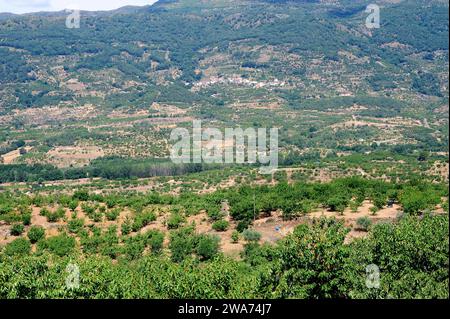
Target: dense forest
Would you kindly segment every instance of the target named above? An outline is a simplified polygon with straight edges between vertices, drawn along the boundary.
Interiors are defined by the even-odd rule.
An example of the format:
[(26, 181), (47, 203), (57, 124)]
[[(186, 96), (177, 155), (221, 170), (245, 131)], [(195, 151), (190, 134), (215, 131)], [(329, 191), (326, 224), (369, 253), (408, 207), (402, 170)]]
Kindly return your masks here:
[[(129, 14), (120, 12), (110, 15), (86, 15), (81, 28), (73, 30), (64, 27), (65, 16), (57, 15), (51, 21), (40, 15), (33, 18), (17, 17), (0, 21), (0, 35), (2, 39), (0, 50), (0, 83), (33, 83), (19, 88), (21, 92), (19, 107), (38, 107), (48, 103), (57, 103), (50, 91), (61, 91), (54, 81), (42, 81), (36, 78), (37, 66), (26, 62), (25, 56), (44, 58), (43, 65), (53, 57), (67, 57), (69, 62), (64, 67), (66, 72), (74, 74), (116, 68), (124, 79), (149, 82), (150, 87), (145, 89), (154, 93), (145, 95), (145, 101), (164, 101), (164, 90), (150, 75), (152, 71), (167, 71), (173, 68), (180, 70), (180, 76), (172, 84), (184, 94), (179, 94), (177, 100), (188, 103), (193, 100), (200, 101), (207, 99), (207, 95), (189, 92), (191, 85), (203, 76), (198, 72), (199, 62), (206, 57), (200, 50), (215, 45), (222, 54), (227, 52), (231, 43), (246, 40), (250, 43), (274, 46), (281, 45), (288, 46), (290, 54), (321, 54), (329, 61), (340, 61), (339, 50), (344, 47), (351, 48), (357, 57), (372, 56), (390, 66), (392, 70), (380, 69), (374, 60), (366, 67), (376, 74), (376, 79), (368, 82), (377, 90), (399, 86), (394, 73), (415, 73), (415, 63), (393, 48), (383, 44), (396, 41), (408, 46), (408, 55), (425, 51), (429, 53), (426, 62), (434, 59), (432, 52), (448, 49), (448, 11), (438, 2), (425, 9), (426, 1), (405, 1), (391, 6), (386, 11), (383, 25), (372, 38), (363, 37), (356, 32), (345, 32), (337, 26), (342, 24), (355, 29), (353, 18), (362, 18), (366, 3), (362, 1), (348, 1), (339, 8), (325, 6), (317, 1), (258, 1), (253, 5), (247, 6), (237, 3), (235, 8), (229, 7), (223, 12), (217, 12), (213, 6), (202, 5), (197, 8), (189, 2), (180, 1), (175, 7), (166, 8), (170, 3), (158, 3)], [(414, 77), (410, 90), (432, 96), (441, 96), (440, 80), (427, 71)], [(260, 64), (250, 55), (248, 60), (241, 61), (241, 66), (252, 68), (267, 67), (267, 72), (275, 76), (283, 77), (286, 72), (296, 72), (304, 78), (304, 66), (280, 69), (275, 65)], [(134, 90), (126, 90), (126, 100), (137, 102)], [(111, 106), (116, 103), (117, 94), (107, 94), (107, 105)], [(410, 23), (403, 17), (405, 10), (420, 23)], [(42, 85), (48, 87), (38, 95), (32, 95), (33, 89)], [(68, 92), (60, 92), (59, 97), (75, 102)], [(152, 70), (149, 60), (157, 63), (156, 69)], [(290, 15), (282, 19), (277, 17), (284, 15), (287, 9)], [(187, 13), (198, 15), (198, 19), (191, 18)], [(5, 100), (6, 106), (11, 107), (13, 102)], [(52, 41), (40, 41), (44, 37), (50, 37)], [(170, 59), (167, 59), (166, 52), (170, 52)], [(394, 71), (391, 77), (385, 74)], [(138, 43), (148, 43), (144, 47)]]

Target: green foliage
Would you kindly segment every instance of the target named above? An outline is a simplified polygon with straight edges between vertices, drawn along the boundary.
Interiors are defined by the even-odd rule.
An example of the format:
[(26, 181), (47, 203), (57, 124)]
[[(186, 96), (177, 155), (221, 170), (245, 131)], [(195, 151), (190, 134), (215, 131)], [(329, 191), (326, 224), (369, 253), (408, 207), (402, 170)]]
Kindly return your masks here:
[(26, 61), (24, 56), (18, 52), (9, 50), (8, 48), (3, 48), (3, 46), (0, 50), (1, 61), (0, 68), (0, 83), (3, 84), (10, 82), (26, 82), (34, 78), (27, 74), (33, 69)]
[(18, 211), (21, 220), (24, 226), (27, 226), (31, 224), (31, 220), (32, 214), (31, 208), (24, 206), (20, 205), (22, 206), (19, 206)]
[(111, 210), (110, 210), (105, 213), (107, 220), (111, 221), (115, 221), (120, 214), (120, 209), (116, 208)]
[(276, 250), (274, 248), (267, 244), (261, 246), (256, 242), (249, 242), (244, 245), (244, 250), (241, 255), (246, 262), (252, 266), (258, 266), (262, 265), (267, 264), (267, 262), (274, 259), (276, 254)]
[(93, 207), (87, 204), (88, 203), (83, 203), (81, 206), (82, 211), (88, 216), (91, 217), (94, 215), (95, 211), (95, 207)]
[(201, 260), (208, 260), (212, 258), (217, 255), (219, 251), (219, 247), (220, 239), (218, 236), (212, 235), (199, 235), (197, 239), (196, 252), (198, 256), (199, 256)]
[(119, 255), (120, 251), (118, 244), (119, 240), (117, 234), (117, 225), (110, 225), (106, 231), (107, 232), (102, 232), (100, 228), (95, 227), (91, 227), (91, 235), (89, 232), (82, 230), (79, 232), (82, 249), (85, 254), (100, 254), (115, 259)]
[(11, 226), (10, 234), (13, 236), (20, 236), (24, 231), (24, 226), (21, 224), (15, 224)]
[(78, 202), (77, 200), (73, 200), (69, 202), (68, 206), (70, 210), (74, 212), (78, 206)]
[(47, 238), (38, 242), (38, 248), (41, 250), (47, 250), (61, 257), (66, 256), (72, 253), (75, 247), (75, 238), (71, 237), (66, 234), (62, 234), (57, 236)]
[(69, 220), (67, 226), (70, 233), (77, 233), (83, 228), (84, 224), (84, 219), (80, 219), (76, 218), (77, 219), (73, 219)]
[(55, 210), (57, 211), (52, 212), (45, 208), (41, 209), (40, 214), (42, 216), (43, 216), (47, 217), (47, 221), (50, 222), (56, 222), (65, 216), (65, 212), (64, 208), (60, 207), (59, 207)]
[(381, 194), (375, 194), (372, 199), (374, 206), (379, 210), (381, 210), (386, 204), (386, 200), (387, 200), (385, 195)]
[(174, 229), (178, 228), (184, 223), (186, 219), (185, 218), (181, 213), (177, 213), (173, 212), (167, 221), (167, 227), (170, 229)]
[(419, 74), (413, 78), (412, 84), (412, 88), (420, 93), (427, 95), (437, 96), (441, 96), (439, 80), (438, 79), (434, 74), (426, 72), (419, 72)]
[[(436, 161), (449, 163), (441, 154), (448, 153), (448, 128), (441, 119), (448, 101), (448, 4), (438, 1), (383, 1), (382, 27), (369, 34), (361, 31), (365, 5), (360, 1), (340, 1), (338, 6), (314, 0), (263, 0), (254, 5), (232, 1), (163, 1), (147, 8), (125, 8), (114, 13), (86, 14), (81, 30), (68, 30), (58, 15), (6, 16), (0, 19), (0, 115), (6, 124), (0, 130), (0, 156), (16, 149), (21, 155), (16, 164), (0, 165), (0, 220), (10, 224), (31, 224), (30, 206), (44, 207), (40, 213), (53, 223), (65, 216), (63, 207), (72, 210), (72, 219), (66, 224), (72, 237), (65, 235), (44, 239), (41, 230), (28, 229), (28, 238), (38, 243), (38, 252), (30, 254), (29, 242), (17, 238), (0, 253), (0, 298), (187, 298), (448, 298), (448, 214), (429, 216), (439, 202), (447, 212), (448, 180), (431, 172)], [(177, 165), (168, 161), (165, 141), (171, 131), (164, 127), (155, 132), (153, 124), (185, 120), (153, 110), (147, 119), (132, 115), (154, 102), (188, 110), (187, 116), (229, 127), (239, 119), (239, 127), (280, 127), (280, 168), (298, 164), (289, 174), (283, 169), (268, 177), (260, 177), (254, 168), (216, 165), (208, 174), (196, 174), (214, 167), (200, 164)], [(347, 229), (336, 220), (322, 220), (298, 227), (293, 234), (272, 245), (258, 245), (259, 236), (248, 229), (254, 219), (279, 211), (287, 221), (322, 206), (341, 213), (349, 206), (355, 212), (365, 199), (371, 199), (374, 213), (384, 207), (388, 198), (396, 199), (405, 213), (400, 221), (369, 226), (367, 220), (357, 220), (358, 227), (367, 228), (367, 237), (344, 243)], [(218, 232), (227, 229), (219, 203), (229, 200), (231, 218), (247, 241), (240, 261), (220, 255), (213, 237), (195, 234), (191, 227), (181, 228), (187, 217), (205, 210)], [(40, 162), (53, 147), (87, 144), (128, 152), (137, 158), (114, 156), (98, 158), (83, 167), (60, 168), (46, 164), (24, 164)], [(101, 111), (83, 128), (76, 117), (59, 116), (29, 121), (30, 113), (19, 109), (70, 105), (70, 113), (82, 105), (93, 105)], [(164, 233), (153, 230), (132, 236), (155, 218), (144, 209), (155, 204), (173, 209), (166, 226), (171, 230), (168, 255), (163, 249)], [(238, 76), (253, 83), (267, 84), (277, 78), (288, 85), (278, 87), (223, 83), (202, 88), (193, 86), (206, 76), (200, 70), (215, 70), (224, 82)], [(90, 221), (117, 220), (121, 211), (134, 211), (136, 215), (122, 223), (120, 240), (115, 226), (105, 230), (92, 225), (84, 227), (75, 211), (79, 202)], [(65, 270), (70, 258), (81, 267), (81, 288), (74, 290), (65, 289)], [(137, 178), (171, 175), (168, 179), (155, 179), (156, 191), (143, 194), (134, 191), (114, 194), (114, 190), (147, 183)], [(380, 289), (366, 289), (366, 265), (375, 264), (381, 269)], [(280, 101), (280, 109), (233, 108), (237, 100), (241, 104)], [(364, 172), (369, 178), (351, 177), (318, 183), (308, 182), (324, 173), (350, 176)], [(230, 177), (240, 186), (220, 188), (212, 194), (197, 195), (195, 190), (213, 188)], [(93, 177), (86, 186), (43, 183), (51, 180), (76, 179)], [(378, 125), (340, 126), (351, 119), (348, 110), (362, 122), (386, 122), (386, 130)], [(168, 180), (189, 173), (194, 174), (179, 177), (180, 196), (161, 195), (170, 191)], [(86, 89), (73, 91), (63, 81), (76, 78)], [(403, 118), (407, 122), (420, 120), (424, 125), (389, 124), (390, 120)], [(130, 115), (128, 119), (107, 117), (112, 108)], [(270, 184), (273, 179), (275, 186), (256, 186), (265, 181)], [(239, 232), (233, 232), (232, 241), (239, 241)], [(87, 192), (97, 186), (103, 194)], [(63, 79), (57, 67), (63, 63)], [(25, 152), (25, 146), (32, 146), (32, 152)], [(353, 96), (343, 96), (341, 89)]]
[(140, 258), (145, 248), (145, 243), (143, 239), (140, 235), (135, 236), (127, 238), (125, 241), (125, 245), (124, 250), (126, 257), (130, 260), (135, 260)]
[(358, 218), (356, 222), (357, 228), (357, 229), (365, 231), (369, 231), (368, 230), (372, 224), (372, 223), (371, 219), (366, 216), (365, 216)]
[[(426, 215), (422, 218), (412, 216), (403, 218), (397, 223), (379, 223), (370, 228), (368, 237), (344, 245), (344, 240), (348, 231), (341, 222), (331, 219), (316, 220), (312, 225), (304, 224), (298, 226), (291, 235), (273, 245), (246, 244), (243, 255), (244, 261), (235, 261), (215, 254), (206, 256), (217, 256), (200, 264), (194, 259), (186, 258), (204, 246), (206, 252), (214, 251), (210, 238), (195, 235), (192, 228), (182, 228), (171, 233), (171, 240), (178, 240), (177, 244), (182, 251), (180, 259), (174, 262), (162, 255), (142, 256), (146, 242), (157, 233), (139, 235), (124, 242), (125, 257), (134, 262), (114, 263), (108, 258), (101, 258), (96, 255), (85, 255), (81, 258), (73, 257), (83, 275), (80, 279), (80, 290), (63, 290), (67, 258), (54, 259), (49, 263), (49, 255), (30, 254), (30, 243), (22, 238), (17, 239), (16, 248), (6, 248), (0, 256), (0, 298), (95, 298), (115, 298), (119, 297), (142, 298), (448, 298), (448, 278), (449, 230), (448, 215)], [(368, 289), (366, 285), (366, 265), (376, 264), (380, 271), (380, 288)], [(118, 242), (112, 236), (110, 240), (102, 240), (104, 247)], [(97, 238), (105, 238), (115, 233), (115, 228)]]
[(227, 230), (229, 227), (229, 222), (225, 220), (217, 220), (219, 221), (215, 221), (212, 225), (212, 227), (214, 230), (222, 232)]
[(170, 238), (169, 248), (171, 252), (171, 259), (175, 262), (180, 262), (191, 255), (194, 251), (195, 245), (195, 237), (193, 233), (193, 229), (190, 227), (186, 227), (175, 231), (171, 231)]
[(31, 250), (31, 245), (29, 241), (24, 238), (18, 238), (7, 244), (4, 250), (5, 254), (9, 256), (18, 255), (26, 255), (30, 254)]
[(33, 243), (33, 244), (45, 238), (45, 229), (41, 226), (32, 226), (28, 231), (27, 235), (31, 243)]
[(346, 275), (345, 264), (349, 254), (349, 247), (343, 244), (347, 231), (339, 221), (322, 219), (314, 222), (313, 226), (302, 224), (295, 229), (293, 234), (284, 239), (280, 245), (277, 255), (281, 262), (271, 264), (271, 271), (262, 274), (262, 289), (274, 298), (332, 298), (344, 297), (347, 292), (348, 282)]
[(337, 211), (335, 212), (343, 213), (349, 202), (347, 198), (343, 196), (334, 196), (330, 198), (329, 198), (326, 203), (327, 207), (332, 211)]
[(417, 188), (411, 187), (407, 188), (401, 192), (399, 200), (405, 213), (412, 214), (419, 214), (423, 212), (427, 209), (433, 209), (440, 201), (439, 196), (435, 193), (429, 190), (421, 190)]
[(248, 242), (258, 242), (261, 238), (261, 234), (255, 230), (247, 229), (242, 233), (244, 239)]
[(151, 230), (147, 232), (146, 232), (144, 236), (146, 240), (146, 243), (150, 246), (151, 250), (151, 252), (155, 254), (160, 253), (163, 247), (164, 237), (165, 237), (163, 232), (156, 230)]
[(238, 232), (242, 232), (244, 231), (250, 226), (251, 222), (248, 220), (240, 220), (237, 225), (236, 228), (236, 229)]
[(232, 242), (233, 243), (237, 243), (239, 241), (240, 235), (238, 231), (236, 230), (234, 231), (233, 231), (231, 236)]
[[(349, 297), (355, 298), (449, 298), (448, 283), (449, 269), (448, 271), (449, 237), (448, 215), (433, 216), (427, 215), (422, 218), (412, 217), (402, 218), (398, 224), (386, 223), (379, 223), (373, 226), (366, 240), (355, 242), (352, 246), (352, 255), (350, 259), (351, 264), (355, 266), (353, 274), (349, 274), (354, 290), (349, 291)], [(365, 285), (365, 265), (375, 264), (380, 270), (380, 287), (376, 289), (367, 289)]]
[(82, 201), (84, 202), (89, 200), (89, 195), (88, 191), (84, 190), (76, 190), (72, 196), (74, 200)]
[(121, 231), (122, 235), (128, 235), (132, 230), (132, 223), (130, 219), (129, 218), (125, 218), (127, 219), (122, 223), (121, 227)]
[(132, 231), (135, 232), (139, 230), (147, 225), (151, 222), (155, 221), (156, 220), (156, 216), (154, 212), (150, 211), (145, 211), (136, 215), (133, 222), (132, 227)]

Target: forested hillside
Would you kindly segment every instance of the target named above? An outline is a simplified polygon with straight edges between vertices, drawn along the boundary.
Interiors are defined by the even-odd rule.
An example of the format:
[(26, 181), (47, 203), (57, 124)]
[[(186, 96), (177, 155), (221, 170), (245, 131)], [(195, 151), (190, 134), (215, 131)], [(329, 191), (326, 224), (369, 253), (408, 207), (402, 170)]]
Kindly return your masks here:
[[(45, 164), (71, 166), (67, 163), (58, 163), (64, 152), (87, 153), (89, 159), (104, 156), (151, 158), (168, 157), (170, 124), (188, 125), (195, 118), (220, 128), (238, 125), (245, 127), (279, 127), (283, 153), (288, 157), (293, 154), (298, 158), (314, 158), (335, 153), (387, 151), (394, 155), (411, 155), (417, 158), (422, 151), (434, 156), (448, 152), (448, 4), (441, 1), (384, 1), (380, 4), (381, 24), (379, 30), (365, 27), (365, 1), (243, 1), (217, 0), (205, 2), (181, 0), (157, 2), (154, 6), (124, 8), (109, 12), (81, 12), (80, 29), (69, 29), (65, 27), (66, 12), (4, 17), (0, 23), (0, 148), (10, 151), (10, 142), (27, 140), (27, 155), (10, 159), (13, 164)], [(74, 160), (70, 165), (81, 166)]]

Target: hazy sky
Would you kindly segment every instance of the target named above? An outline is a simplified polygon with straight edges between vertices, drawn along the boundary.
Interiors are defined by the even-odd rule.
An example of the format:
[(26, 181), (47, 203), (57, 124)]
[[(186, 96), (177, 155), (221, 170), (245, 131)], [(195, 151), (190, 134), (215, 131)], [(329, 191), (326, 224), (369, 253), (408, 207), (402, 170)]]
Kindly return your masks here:
[(140, 6), (147, 5), (154, 3), (157, 0), (0, 0), (0, 12), (25, 13), (43, 11), (57, 11), (69, 8), (94, 11), (97, 10), (109, 10), (116, 9), (123, 6), (130, 5), (136, 5)]

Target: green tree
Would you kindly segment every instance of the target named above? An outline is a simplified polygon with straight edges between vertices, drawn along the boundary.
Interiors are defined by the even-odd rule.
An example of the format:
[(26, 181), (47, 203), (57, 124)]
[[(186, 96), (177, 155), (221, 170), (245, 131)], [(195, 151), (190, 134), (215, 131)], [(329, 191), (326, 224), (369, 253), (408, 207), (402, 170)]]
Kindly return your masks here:
[(370, 218), (366, 216), (365, 216), (358, 218), (356, 222), (357, 228), (357, 229), (365, 231), (368, 231), (370, 227), (372, 224), (372, 222)]
[(349, 253), (349, 247), (343, 243), (348, 230), (339, 222), (334, 219), (321, 219), (313, 221), (313, 225), (301, 224), (295, 229), (293, 234), (286, 237), (280, 244), (276, 253), (278, 262), (270, 263), (270, 271), (261, 273), (261, 290), (266, 292), (270, 296), (278, 298), (334, 298), (345, 297), (349, 287), (348, 280), (345, 275)]
[(248, 242), (258, 242), (261, 238), (261, 234), (255, 230), (247, 229), (242, 233), (244, 239)]
[(400, 203), (405, 213), (413, 214), (417, 214), (421, 213), (426, 209), (433, 209), (440, 201), (439, 196), (435, 193), (430, 191), (426, 192), (420, 190), (415, 188), (409, 187), (402, 191), (400, 195)]
[(41, 250), (47, 250), (61, 257), (68, 255), (72, 253), (75, 247), (75, 238), (71, 237), (66, 234), (62, 234), (57, 236), (47, 238), (46, 240), (42, 240), (38, 242), (38, 248)]
[(217, 231), (222, 232), (227, 230), (229, 226), (229, 222), (225, 220), (219, 220), (217, 221), (216, 221), (212, 224), (212, 228)]
[(171, 252), (171, 259), (175, 262), (180, 262), (193, 253), (195, 247), (194, 244), (193, 227), (186, 227), (176, 231), (172, 231), (170, 235), (170, 239), (169, 248)]
[(31, 243), (35, 243), (44, 238), (45, 238), (45, 229), (41, 226), (32, 226), (28, 231), (27, 235)]
[(199, 235), (197, 240), (197, 244), (196, 251), (201, 260), (207, 260), (212, 258), (217, 255), (219, 251), (219, 247), (220, 239), (218, 236), (212, 235)]
[(332, 211), (334, 211), (338, 212), (342, 214), (347, 206), (348, 206), (348, 200), (346, 197), (342, 196), (333, 196), (329, 198), (326, 203), (327, 207)]
[(20, 236), (24, 231), (24, 226), (21, 224), (15, 224), (11, 226), (10, 234), (13, 236)]
[(29, 241), (24, 238), (18, 238), (7, 244), (4, 251), (6, 255), (10, 256), (17, 255), (26, 255), (30, 254), (31, 250), (31, 245)]

